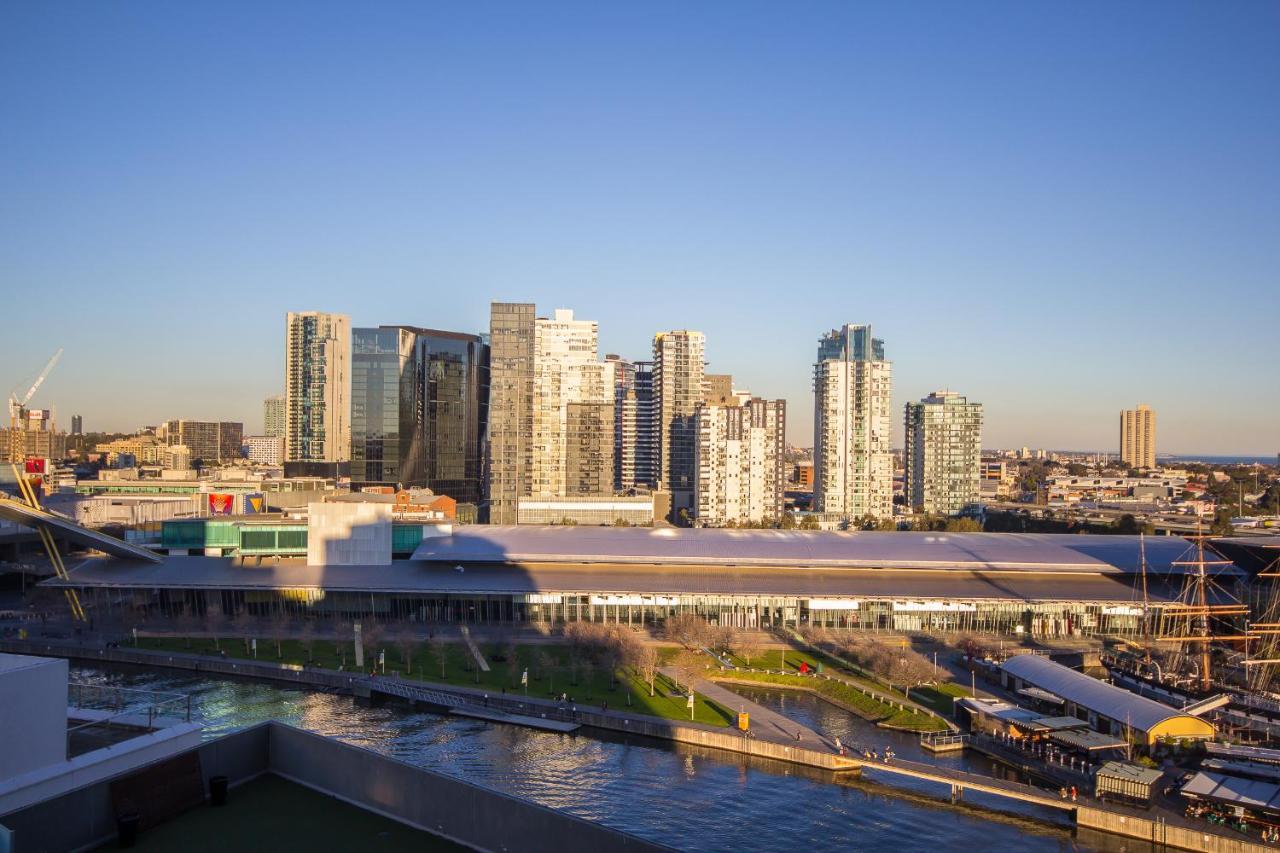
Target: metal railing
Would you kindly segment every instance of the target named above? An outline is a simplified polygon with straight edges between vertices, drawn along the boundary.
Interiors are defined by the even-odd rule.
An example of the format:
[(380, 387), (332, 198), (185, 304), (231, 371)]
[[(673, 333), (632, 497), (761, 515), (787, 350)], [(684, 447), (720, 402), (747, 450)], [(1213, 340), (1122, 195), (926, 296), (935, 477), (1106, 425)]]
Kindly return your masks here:
[(114, 726), (120, 728), (141, 728), (145, 717), (145, 728), (148, 732), (154, 729), (159, 718), (176, 719), (191, 723), (192, 702), (191, 695), (71, 681), (68, 685), (68, 705), (73, 710), (111, 712), (106, 716), (67, 726), (68, 739), (72, 734), (91, 728), (109, 729)]

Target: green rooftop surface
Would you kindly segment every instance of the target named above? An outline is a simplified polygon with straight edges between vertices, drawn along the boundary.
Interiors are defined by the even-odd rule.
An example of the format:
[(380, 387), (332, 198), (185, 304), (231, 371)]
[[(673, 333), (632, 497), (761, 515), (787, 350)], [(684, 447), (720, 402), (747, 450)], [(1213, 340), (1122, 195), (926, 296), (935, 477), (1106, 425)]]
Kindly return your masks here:
[[(302, 851), (344, 850), (351, 851), (459, 851), (467, 849), (424, 831), (418, 830), (269, 773), (230, 791), (226, 805), (219, 808), (204, 805), (151, 829), (143, 828), (131, 850), (184, 853), (222, 853), (241, 850)], [(107, 852), (121, 849), (114, 842), (99, 849)]]

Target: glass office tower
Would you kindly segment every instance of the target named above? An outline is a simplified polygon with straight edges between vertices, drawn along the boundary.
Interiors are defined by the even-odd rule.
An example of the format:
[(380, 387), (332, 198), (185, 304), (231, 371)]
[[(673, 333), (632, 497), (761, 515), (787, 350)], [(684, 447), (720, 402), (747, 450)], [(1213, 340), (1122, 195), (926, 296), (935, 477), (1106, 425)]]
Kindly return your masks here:
[(371, 485), (425, 487), (463, 503), (479, 504), (482, 496), (482, 450), (488, 414), (488, 347), (480, 336), (404, 326), (353, 329), (352, 482), (354, 488)]

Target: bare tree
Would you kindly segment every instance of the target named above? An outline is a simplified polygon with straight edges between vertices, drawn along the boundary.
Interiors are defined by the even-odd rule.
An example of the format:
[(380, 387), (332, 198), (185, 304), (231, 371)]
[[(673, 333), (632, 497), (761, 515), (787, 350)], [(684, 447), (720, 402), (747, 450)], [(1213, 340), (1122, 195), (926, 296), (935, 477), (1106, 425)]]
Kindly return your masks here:
[(434, 659), (438, 662), (442, 679), (446, 679), (446, 666), (448, 659), (449, 646), (442, 638), (433, 635), (428, 641), (429, 652)]
[(372, 623), (362, 627), (362, 644), (365, 648), (366, 662), (376, 669), (377, 655), (377, 647), (382, 642), (385, 632), (384, 627), (376, 623)]
[(667, 619), (664, 625), (664, 636), (668, 639), (678, 643), (686, 649), (693, 649), (702, 645), (707, 634), (709, 626), (705, 620), (694, 614), (685, 613)]
[(691, 681), (705, 668), (705, 659), (697, 653), (689, 650), (683, 650), (674, 657), (671, 665), (676, 675), (678, 687), (682, 682), (692, 691)]
[(221, 629), (225, 622), (224, 618), (221, 612), (212, 608), (208, 608), (204, 616), (204, 629), (213, 639), (215, 650), (221, 651), (219, 637)]
[(309, 620), (305, 619), (301, 622), (298, 634), (299, 643), (301, 647), (306, 654), (308, 663), (314, 663), (314, 650), (316, 630), (314, 624)]
[(714, 649), (723, 655), (729, 655), (739, 646), (739, 636), (737, 630), (731, 626), (720, 626), (714, 630)]
[(606, 631), (602, 634), (597, 656), (600, 663), (608, 672), (610, 688), (615, 687), (617, 670), (623, 660), (625, 649), (625, 640), (622, 631), (616, 627)]
[(506, 658), (506, 667), (509, 686), (516, 687), (520, 674), (520, 663), (518, 655), (519, 648), (514, 640), (508, 639), (505, 644), (503, 653)]
[(755, 638), (750, 635), (744, 635), (743, 639), (739, 640), (737, 644), (737, 654), (750, 668), (752, 659), (760, 656), (762, 649), (760, 644)]
[(534, 654), (533, 658), (534, 666), (534, 673), (536, 678), (548, 677), (549, 681), (548, 689), (549, 693), (554, 693), (553, 669), (556, 664), (555, 659), (544, 649), (539, 648)]
[(179, 633), (184, 637), (185, 647), (189, 649), (191, 648), (192, 635), (200, 628), (200, 621), (195, 615), (188, 611), (185, 611), (175, 619), (175, 626)]
[(339, 620), (334, 627), (335, 632), (334, 637), (334, 655), (343, 654), (346, 641), (353, 637), (354, 626), (353, 623), (347, 620)]
[(236, 634), (240, 636), (244, 643), (246, 656), (251, 652), (251, 634), (253, 634), (254, 622), (253, 618), (247, 610), (243, 610), (233, 619), (233, 626)]
[(412, 675), (412, 660), (416, 644), (412, 633), (405, 632), (401, 634), (399, 638), (399, 645), (402, 661), (405, 665), (406, 669), (406, 675)]
[(650, 696), (654, 696), (656, 676), (659, 666), (659, 658), (657, 650), (653, 646), (646, 644), (637, 644), (634, 654), (634, 667), (648, 683), (650, 688)]

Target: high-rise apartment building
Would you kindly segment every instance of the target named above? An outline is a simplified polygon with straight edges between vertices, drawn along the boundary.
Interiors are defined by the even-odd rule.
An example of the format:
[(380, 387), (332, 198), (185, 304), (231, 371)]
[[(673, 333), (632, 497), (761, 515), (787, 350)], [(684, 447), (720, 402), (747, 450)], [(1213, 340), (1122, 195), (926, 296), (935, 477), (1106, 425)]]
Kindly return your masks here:
[(205, 465), (229, 462), (241, 458), (244, 435), (243, 424), (238, 422), (209, 422), (179, 419), (166, 422), (162, 429), (164, 442), (169, 446), (182, 445), (189, 449), (191, 461), (199, 460)]
[(263, 435), (284, 438), (286, 434), (286, 401), (284, 396), (278, 395), (264, 399), (264, 426)]
[(656, 461), (658, 436), (653, 391), (653, 361), (630, 361), (610, 354), (605, 360), (614, 363), (614, 379), (615, 397), (614, 490), (624, 491), (639, 487), (651, 489), (657, 485)]
[(490, 340), (489, 469), (489, 519), (494, 524), (516, 524), (520, 498), (612, 495), (615, 481), (614, 451), (615, 445), (616, 361), (597, 361), (598, 329), (596, 322), (575, 319), (572, 310), (558, 309), (549, 317), (535, 317), (535, 305), (524, 303), (492, 303), (491, 308)]
[(344, 462), (350, 459), (351, 328), (349, 318), (344, 315), (319, 312), (288, 312), (286, 324), (286, 461)]
[(893, 462), (890, 443), (891, 365), (884, 357), (883, 341), (872, 337), (870, 326), (847, 325), (820, 338), (814, 377), (815, 405), (814, 434), (814, 509), (819, 512), (836, 514), (849, 521), (868, 516), (879, 519), (892, 518)]
[(249, 436), (245, 437), (246, 457), (253, 464), (268, 466), (279, 466), (283, 464), (283, 436)]
[(494, 524), (516, 524), (518, 498), (530, 494), (530, 459), (532, 448), (535, 332), (536, 307), (529, 303), (495, 303), (491, 304), (490, 333), (490, 379), (487, 488), (489, 521)]
[[(630, 437), (627, 431), (627, 400), (635, 386), (636, 363), (615, 354), (606, 354), (605, 361), (611, 365), (614, 384), (614, 455), (613, 487), (617, 492), (629, 487), (624, 486), (624, 471), (629, 467), (634, 467), (634, 419), (632, 420)], [(628, 438), (632, 439), (631, 446), (628, 446)]]
[(952, 391), (938, 391), (918, 402), (907, 403), (905, 409), (905, 492), (908, 506), (936, 515), (954, 515), (978, 507), (980, 494), (982, 406)]
[(697, 437), (695, 411), (704, 394), (704, 375), (705, 337), (701, 332), (684, 330), (656, 334), (653, 342), (654, 364), (654, 391), (659, 434), (658, 451), (659, 484), (672, 493), (672, 511), (675, 516), (682, 510), (693, 511), (693, 500), (696, 483), (695, 448)]
[(572, 310), (558, 308), (551, 317), (535, 319), (533, 438), (529, 495), (537, 497), (553, 497), (569, 495), (611, 495), (613, 490), (614, 456), (615, 362), (598, 362), (598, 323), (575, 319)]
[(479, 335), (402, 326), (353, 329), (352, 338), (351, 474), (353, 486), (378, 485), (425, 487), (464, 503), (478, 503), (482, 500), (483, 442), (487, 420), (489, 388), (489, 348)]
[(1135, 410), (1122, 410), (1120, 421), (1120, 453), (1122, 462), (1135, 468), (1155, 468), (1156, 440), (1156, 413), (1144, 404), (1140, 404)]
[(694, 516), (699, 526), (717, 526), (777, 520), (782, 516), (785, 486), (785, 401), (751, 398), (741, 401), (735, 397), (729, 405), (700, 403), (696, 411), (697, 440), (695, 446), (696, 481)]

